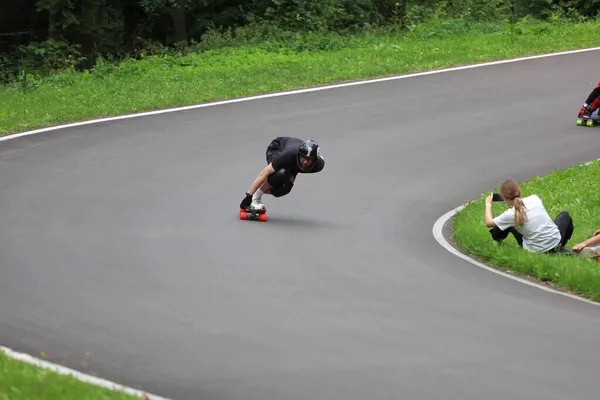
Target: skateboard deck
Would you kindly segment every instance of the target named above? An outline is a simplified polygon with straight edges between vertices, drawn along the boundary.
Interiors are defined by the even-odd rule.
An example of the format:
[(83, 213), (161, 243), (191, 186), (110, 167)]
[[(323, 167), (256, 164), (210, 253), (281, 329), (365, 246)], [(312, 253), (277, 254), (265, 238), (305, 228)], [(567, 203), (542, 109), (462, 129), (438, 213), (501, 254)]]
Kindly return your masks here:
[(266, 222), (267, 218), (266, 210), (262, 211), (255, 211), (240, 209), (240, 220), (254, 220), (264, 222)]

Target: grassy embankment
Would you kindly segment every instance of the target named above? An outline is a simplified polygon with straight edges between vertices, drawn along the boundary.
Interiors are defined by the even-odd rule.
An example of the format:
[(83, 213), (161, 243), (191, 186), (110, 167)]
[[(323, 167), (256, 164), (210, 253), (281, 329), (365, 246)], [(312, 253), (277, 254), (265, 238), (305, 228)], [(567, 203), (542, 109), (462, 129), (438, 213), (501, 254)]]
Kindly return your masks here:
[[(521, 249), (511, 234), (500, 246), (493, 242), (484, 222), (485, 196), (490, 192), (469, 203), (453, 220), (453, 238), (463, 251), (488, 264), (515, 274), (546, 282), (556, 288), (588, 298), (595, 301), (600, 301), (600, 263), (588, 258), (583, 258), (577, 255), (568, 256), (531, 253)], [(597, 178), (600, 173), (600, 161), (593, 161), (586, 165), (555, 171), (544, 177), (535, 177), (526, 182), (520, 182), (523, 196), (535, 194), (541, 198), (552, 219), (563, 209), (571, 214), (574, 224), (574, 233), (566, 248), (571, 249), (573, 245), (588, 239), (600, 226), (600, 217), (597, 200)], [(504, 203), (493, 203), (492, 213), (495, 217), (510, 207)], [(499, 188), (489, 188), (491, 192), (498, 192)], [(583, 127), (580, 129), (595, 129)]]
[(27, 363), (9, 358), (4, 352), (0, 350), (0, 400), (106, 400), (140, 400), (139, 397), (84, 383), (70, 376), (58, 374), (52, 371), (34, 366)]
[[(296, 42), (232, 47), (179, 57), (159, 56), (136, 61), (130, 60), (117, 65), (98, 64), (94, 71), (82, 73), (69, 72), (0, 88), (0, 135), (61, 123), (237, 97), (321, 84), (439, 68), (492, 60), (600, 45), (600, 40), (595, 33), (600, 23), (574, 24), (489, 24), (439, 21), (433, 24), (423, 25), (403, 36), (364, 35), (359, 37), (332, 36), (300, 39)], [(554, 258), (523, 254), (511, 247), (509, 241), (500, 249), (491, 246), (481, 223), (481, 202), (474, 202), (455, 221), (455, 237), (468, 249), (503, 266), (509, 261), (515, 270), (539, 277), (550, 277), (560, 284), (590, 295), (600, 292), (593, 263), (572, 260), (556, 263)], [(13, 400), (28, 399), (101, 399), (126, 397), (7, 359), (0, 354), (0, 398)], [(571, 180), (578, 172), (566, 172), (524, 186), (525, 193), (533, 191), (541, 195), (553, 214), (560, 208), (566, 208), (573, 212), (577, 224), (575, 240), (581, 239), (592, 231), (598, 221), (593, 214), (594, 206), (581, 196), (589, 187), (581, 184), (582, 178)], [(310, 46), (315, 43), (330, 49), (321, 51), (296, 51), (297, 46)], [(549, 180), (556, 180), (565, 190), (548, 189)]]
[[(368, 34), (352, 37), (344, 37), (331, 35), (306, 37), (287, 43), (268, 43), (237, 46), (181, 56), (158, 56), (126, 61), (116, 66), (100, 63), (90, 72), (78, 73), (68, 72), (42, 79), (36, 79), (0, 88), (0, 135), (68, 122), (237, 97), (329, 83), (424, 70), (600, 45), (600, 39), (596, 33), (600, 27), (600, 21), (581, 24), (561, 22), (551, 23), (520, 23), (513, 25), (502, 23), (470, 23), (462, 21), (438, 21), (419, 26), (407, 34), (391, 36)], [(320, 51), (297, 51), (299, 48), (326, 48)]]

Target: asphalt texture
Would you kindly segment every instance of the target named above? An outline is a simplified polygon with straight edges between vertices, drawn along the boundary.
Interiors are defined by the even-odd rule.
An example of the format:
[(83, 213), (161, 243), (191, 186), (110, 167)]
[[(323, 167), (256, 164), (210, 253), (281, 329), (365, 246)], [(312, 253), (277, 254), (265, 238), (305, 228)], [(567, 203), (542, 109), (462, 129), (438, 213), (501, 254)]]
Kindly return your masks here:
[[(597, 80), (598, 51), (337, 89), (105, 123), (28, 136), (0, 143), (0, 344), (35, 355), (45, 352), (49, 360), (173, 399), (241, 400), (418, 399), (504, 400), (509, 399), (588, 399), (598, 397), (597, 372), (600, 368), (600, 308), (500, 277), (453, 256), (433, 239), (431, 227), (442, 214), (510, 178), (524, 179), (599, 158), (600, 130), (575, 126), (576, 113)], [(327, 164), (320, 174), (299, 176), (291, 194), (281, 199), (264, 196), (269, 222), (239, 221), (239, 201), (265, 163), (265, 148), (279, 134), (317, 139)]]

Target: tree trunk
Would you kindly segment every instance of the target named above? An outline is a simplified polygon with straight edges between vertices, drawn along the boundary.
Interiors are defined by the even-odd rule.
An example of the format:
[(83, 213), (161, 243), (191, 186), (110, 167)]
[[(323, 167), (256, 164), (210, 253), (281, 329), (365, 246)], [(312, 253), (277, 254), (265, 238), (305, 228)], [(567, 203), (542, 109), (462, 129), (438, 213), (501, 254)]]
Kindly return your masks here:
[(56, 13), (50, 10), (49, 9), (48, 35), (48, 39), (51, 40), (58, 40), (60, 36), (59, 30), (57, 26), (57, 22)]
[(186, 10), (185, 6), (182, 2), (178, 2), (177, 6), (172, 9), (172, 15), (174, 31), (174, 39), (175, 43), (187, 43), (187, 37), (186, 14)]
[(128, 51), (133, 51), (134, 48), (135, 50), (138, 28), (141, 19), (140, 14), (140, 8), (136, 1), (137, 0), (124, 0), (122, 9), (123, 15), (123, 43)]

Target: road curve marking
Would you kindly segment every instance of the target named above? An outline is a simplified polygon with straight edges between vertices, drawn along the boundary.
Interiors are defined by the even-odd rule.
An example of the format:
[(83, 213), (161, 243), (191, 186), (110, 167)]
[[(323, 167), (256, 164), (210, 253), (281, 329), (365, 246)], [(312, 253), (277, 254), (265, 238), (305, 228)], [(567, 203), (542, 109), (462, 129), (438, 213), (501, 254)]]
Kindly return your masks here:
[(443, 232), (444, 227), (449, 220), (465, 208), (467, 204), (464, 204), (454, 209), (449, 211), (437, 219), (432, 230), (433, 235), (440, 245), (456, 256), (488, 271), (533, 287), (564, 296), (600, 307), (600, 303), (575, 295), (557, 290), (552, 288), (497, 269), (489, 266), (472, 258), (461, 252), (451, 245), (444, 235)]

